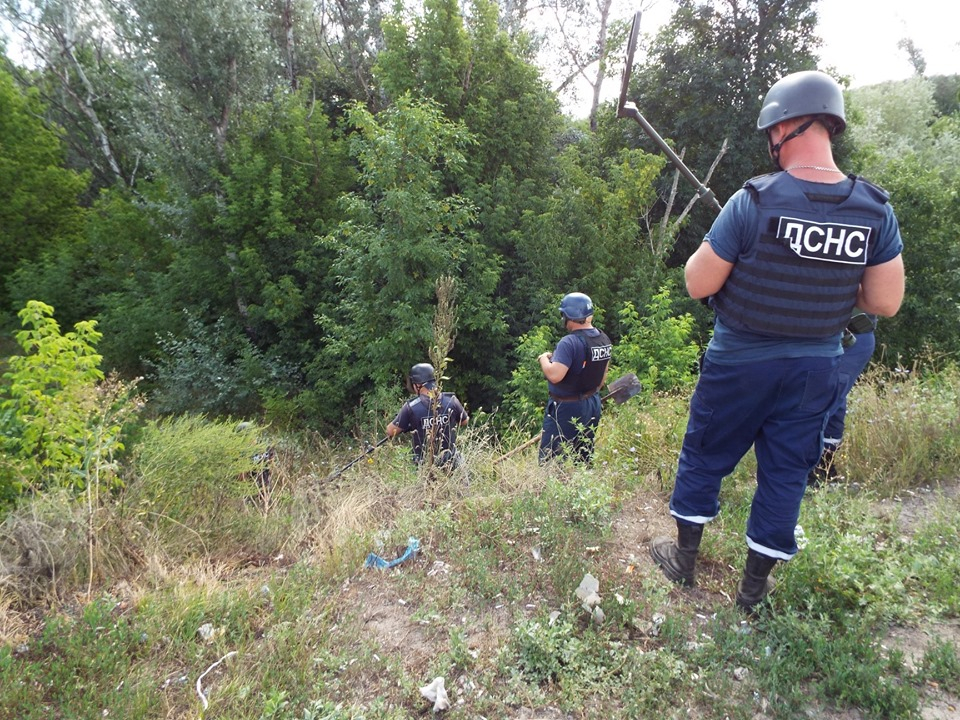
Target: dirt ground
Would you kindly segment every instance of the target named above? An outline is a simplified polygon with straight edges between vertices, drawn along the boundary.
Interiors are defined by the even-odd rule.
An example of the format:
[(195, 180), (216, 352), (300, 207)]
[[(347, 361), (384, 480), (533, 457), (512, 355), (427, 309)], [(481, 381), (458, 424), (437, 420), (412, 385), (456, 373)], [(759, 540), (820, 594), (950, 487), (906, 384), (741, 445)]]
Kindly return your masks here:
[[(434, 639), (437, 629), (414, 618), (414, 608), (398, 593), (397, 585), (367, 571), (356, 575), (342, 587), (345, 606), (362, 607), (364, 630), (376, 638), (386, 652), (402, 653), (404, 666), (411, 674), (426, 677), (428, 663), (439, 651)], [(613, 520), (613, 529), (608, 544), (600, 550), (619, 569), (604, 579), (608, 587), (656, 571), (647, 549), (650, 540), (659, 535), (673, 535), (676, 527), (663, 498), (652, 494), (629, 501)], [(885, 647), (901, 651), (909, 667), (915, 668), (931, 640), (940, 638), (952, 642), (960, 650), (960, 621), (931, 622), (920, 627), (891, 627), (882, 642)], [(461, 618), (470, 653), (492, 657), (508, 637), (515, 609), (495, 604), (484, 617)], [(956, 497), (960, 484), (936, 489), (923, 488), (905, 493), (902, 497), (877, 503), (877, 513), (895, 513), (902, 533), (911, 534), (925, 514), (925, 509), (943, 496)], [(698, 565), (698, 587), (681, 591), (685, 601), (701, 605), (705, 613), (718, 604), (731, 603), (733, 587), (727, 588), (732, 569), (705, 562)], [(931, 684), (923, 689), (922, 720), (960, 720), (960, 699)], [(444, 584), (455, 567), (444, 558), (430, 556), (420, 558), (429, 583)], [(518, 714), (506, 720), (567, 720), (569, 716), (552, 708), (518, 710)], [(863, 720), (856, 709), (841, 711), (815, 706), (808, 711), (809, 717), (827, 720)], [(477, 688), (454, 688), (451, 694), (476, 692)], [(535, 602), (526, 606), (532, 615), (537, 609)], [(769, 720), (761, 713), (754, 720)]]

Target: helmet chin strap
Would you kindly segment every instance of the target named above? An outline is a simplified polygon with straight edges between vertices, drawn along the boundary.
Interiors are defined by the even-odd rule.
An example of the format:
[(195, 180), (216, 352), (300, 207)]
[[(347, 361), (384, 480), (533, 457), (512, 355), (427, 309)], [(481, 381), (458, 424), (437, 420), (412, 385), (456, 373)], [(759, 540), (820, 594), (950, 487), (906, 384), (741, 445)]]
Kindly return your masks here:
[(788, 134), (777, 143), (773, 144), (771, 137), (771, 132), (767, 132), (768, 145), (769, 153), (774, 164), (776, 170), (782, 171), (783, 169), (780, 163), (780, 151), (782, 146), (790, 140), (804, 133), (816, 121), (816, 117), (805, 122)]

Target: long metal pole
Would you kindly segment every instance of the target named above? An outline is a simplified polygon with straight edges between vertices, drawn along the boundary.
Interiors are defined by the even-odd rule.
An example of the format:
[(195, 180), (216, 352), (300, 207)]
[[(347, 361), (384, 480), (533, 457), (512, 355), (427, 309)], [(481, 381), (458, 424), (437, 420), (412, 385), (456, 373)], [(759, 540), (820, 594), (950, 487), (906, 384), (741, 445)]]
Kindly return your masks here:
[(640, 112), (635, 103), (626, 99), (636, 45), (638, 37), (641, 14), (638, 10), (634, 17), (629, 38), (621, 84), (621, 91), (617, 111), (617, 117), (622, 118), (626, 117), (633, 118), (664, 153), (675, 167), (697, 190), (699, 197), (705, 201), (710, 207), (719, 212), (722, 208), (712, 191), (700, 182), (679, 157)]

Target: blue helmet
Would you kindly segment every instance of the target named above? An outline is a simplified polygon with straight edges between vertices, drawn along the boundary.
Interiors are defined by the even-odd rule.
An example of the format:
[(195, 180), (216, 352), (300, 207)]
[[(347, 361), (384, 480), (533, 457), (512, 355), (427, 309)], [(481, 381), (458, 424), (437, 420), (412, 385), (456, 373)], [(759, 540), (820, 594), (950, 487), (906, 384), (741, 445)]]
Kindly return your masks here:
[(566, 294), (561, 301), (559, 309), (561, 316), (564, 320), (572, 320), (581, 322), (595, 313), (592, 301), (589, 296), (578, 292)]

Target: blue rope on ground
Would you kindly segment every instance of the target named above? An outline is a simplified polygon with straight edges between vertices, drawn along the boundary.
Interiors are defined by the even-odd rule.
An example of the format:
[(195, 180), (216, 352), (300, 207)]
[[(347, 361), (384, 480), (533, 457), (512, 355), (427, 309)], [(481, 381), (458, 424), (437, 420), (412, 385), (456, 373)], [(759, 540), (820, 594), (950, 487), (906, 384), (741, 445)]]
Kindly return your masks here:
[(408, 540), (408, 545), (404, 552), (400, 556), (393, 560), (387, 561), (374, 553), (370, 553), (367, 557), (365, 563), (365, 567), (370, 568), (374, 567), (380, 569), (389, 569), (411, 558), (416, 556), (420, 548), (420, 541), (416, 538), (410, 537)]

